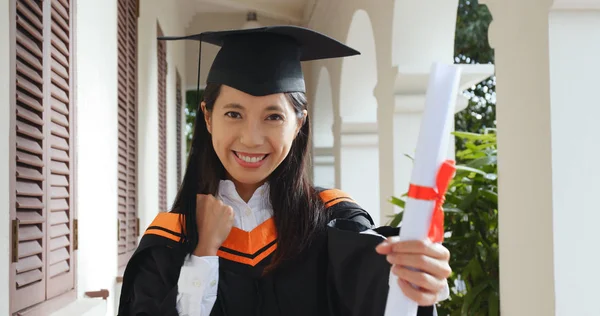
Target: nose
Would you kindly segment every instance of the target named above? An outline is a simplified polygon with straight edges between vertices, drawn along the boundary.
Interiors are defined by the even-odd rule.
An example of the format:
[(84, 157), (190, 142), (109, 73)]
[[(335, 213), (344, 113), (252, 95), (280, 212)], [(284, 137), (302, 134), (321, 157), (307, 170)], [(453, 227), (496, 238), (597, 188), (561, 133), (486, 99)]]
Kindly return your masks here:
[(264, 132), (261, 126), (261, 124), (252, 120), (247, 120), (244, 125), (244, 127), (241, 131), (240, 139), (240, 143), (245, 146), (249, 148), (253, 148), (261, 146), (264, 144)]

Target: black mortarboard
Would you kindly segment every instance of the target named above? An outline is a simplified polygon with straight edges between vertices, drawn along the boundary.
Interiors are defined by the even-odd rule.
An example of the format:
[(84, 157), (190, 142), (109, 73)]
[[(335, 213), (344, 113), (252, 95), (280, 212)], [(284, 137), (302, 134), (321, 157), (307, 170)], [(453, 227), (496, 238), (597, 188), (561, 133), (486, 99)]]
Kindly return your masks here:
[[(305, 61), (349, 56), (361, 54), (359, 52), (330, 37), (306, 28), (294, 26), (271, 26), (252, 29), (219, 31), (206, 32), (194, 35), (178, 37), (160, 37), (161, 40), (196, 40), (200, 42), (207, 42), (221, 47), (212, 65), (207, 78), (207, 83), (224, 84), (252, 95), (259, 96), (277, 93), (294, 92), (305, 92), (305, 83), (300, 62)], [(200, 51), (198, 70), (198, 86), (200, 79)]]

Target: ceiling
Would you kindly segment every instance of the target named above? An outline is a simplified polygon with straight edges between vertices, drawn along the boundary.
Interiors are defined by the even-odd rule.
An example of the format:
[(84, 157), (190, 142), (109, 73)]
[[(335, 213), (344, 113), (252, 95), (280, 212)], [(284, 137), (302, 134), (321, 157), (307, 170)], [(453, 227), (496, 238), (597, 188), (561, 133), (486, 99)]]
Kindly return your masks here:
[(283, 21), (292, 24), (304, 24), (310, 15), (315, 5), (318, 0), (176, 0), (179, 2), (182, 14), (185, 18), (191, 19), (195, 15), (201, 13), (229, 13), (253, 11), (257, 12), (259, 18), (262, 16)]

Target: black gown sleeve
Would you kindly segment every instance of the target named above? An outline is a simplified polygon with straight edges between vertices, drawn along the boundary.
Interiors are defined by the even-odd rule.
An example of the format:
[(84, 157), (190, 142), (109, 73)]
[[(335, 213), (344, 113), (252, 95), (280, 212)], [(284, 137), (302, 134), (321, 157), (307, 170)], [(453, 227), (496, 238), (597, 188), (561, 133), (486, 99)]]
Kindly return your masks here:
[[(328, 277), (328, 288), (330, 304), (338, 315), (364, 316), (384, 315), (389, 287), (389, 274), (392, 266), (387, 262), (386, 257), (379, 254), (374, 250), (383, 240), (381, 236), (371, 234), (359, 233), (372, 228), (372, 221), (367, 212), (360, 210), (354, 210), (350, 212), (351, 216), (344, 214), (344, 218), (338, 218), (332, 221), (327, 228), (329, 265), (327, 273)], [(398, 228), (386, 227), (378, 227), (376, 232), (386, 237), (399, 234)], [(436, 316), (434, 306), (421, 306), (418, 310), (417, 316)]]
[(182, 263), (177, 259), (179, 256), (174, 255), (173, 250), (166, 247), (157, 246), (146, 249), (142, 252), (136, 254), (129, 263), (124, 276), (119, 308), (119, 316), (152, 316), (156, 315), (167, 316), (177, 316), (176, 301), (178, 292), (177, 285), (180, 269)]

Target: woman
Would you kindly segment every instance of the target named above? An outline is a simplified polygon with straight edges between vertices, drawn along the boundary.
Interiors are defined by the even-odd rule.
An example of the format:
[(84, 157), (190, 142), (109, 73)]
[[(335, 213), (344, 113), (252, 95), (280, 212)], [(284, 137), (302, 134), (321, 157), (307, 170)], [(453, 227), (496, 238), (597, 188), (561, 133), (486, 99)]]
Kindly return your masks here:
[(425, 241), (383, 242), (383, 236), (397, 235), (399, 230), (389, 227), (373, 228), (374, 224), (368, 213), (341, 191), (316, 189), (308, 181), (306, 167), (310, 130), (301, 61), (356, 55), (356, 51), (319, 33), (299, 27), (282, 26), (256, 29), (205, 33), (188, 37), (167, 39), (193, 39), (221, 46), (209, 73), (207, 85), (197, 118), (186, 174), (171, 212), (159, 214), (145, 233), (125, 272), (118, 315), (384, 315), (389, 285), (398, 286), (411, 298), (420, 304), (419, 315), (434, 315), (433, 303), (447, 296), (448, 251), (441, 245)]

